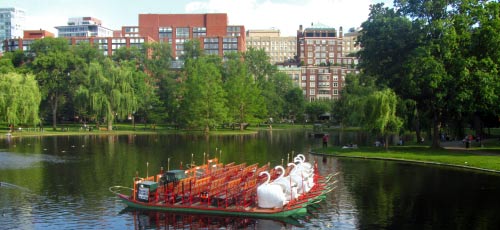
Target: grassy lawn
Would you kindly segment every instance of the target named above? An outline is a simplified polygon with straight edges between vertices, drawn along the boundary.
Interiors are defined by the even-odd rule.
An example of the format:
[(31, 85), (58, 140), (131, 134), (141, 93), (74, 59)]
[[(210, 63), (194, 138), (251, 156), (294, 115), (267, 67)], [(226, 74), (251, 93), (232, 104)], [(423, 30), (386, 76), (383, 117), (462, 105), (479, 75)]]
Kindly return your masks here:
[(357, 149), (343, 149), (339, 147), (332, 147), (324, 149), (319, 148), (311, 150), (314, 152), (343, 157), (356, 157), (365, 158), (388, 159), (395, 160), (414, 161), (426, 163), (434, 163), (475, 168), (487, 170), (494, 170), (500, 172), (500, 142), (497, 138), (493, 140), (489, 140), (484, 143), (485, 147), (475, 147), (467, 149), (432, 149), (427, 146), (419, 145), (397, 146), (391, 146), (388, 150), (378, 147), (361, 147)]

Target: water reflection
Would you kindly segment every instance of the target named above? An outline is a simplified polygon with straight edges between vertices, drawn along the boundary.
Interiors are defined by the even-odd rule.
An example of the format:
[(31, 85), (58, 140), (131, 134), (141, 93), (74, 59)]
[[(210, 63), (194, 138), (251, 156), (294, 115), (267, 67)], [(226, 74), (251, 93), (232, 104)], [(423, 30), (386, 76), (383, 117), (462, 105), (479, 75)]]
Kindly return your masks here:
[(143, 211), (126, 208), (120, 212), (123, 215), (131, 216), (133, 220), (134, 229), (138, 230), (147, 229), (290, 229), (295, 226), (298, 227), (304, 227), (297, 219), (291, 218), (276, 219), (272, 220), (237, 217), (218, 216), (208, 215), (199, 215), (154, 211)]
[[(165, 169), (170, 158), (170, 168), (177, 168), (181, 162), (190, 162), (193, 153), (195, 162), (203, 162), (204, 153), (214, 156), (219, 149), (222, 162), (256, 162), (260, 165), (269, 162), (273, 165), (281, 164), (292, 151), (305, 153), (312, 147), (321, 147), (321, 139), (309, 138), (305, 131), (264, 131), (256, 135), (207, 137), (192, 135), (147, 135), (47, 137), (14, 138), (0, 142), (0, 180), (18, 187), (0, 185), (0, 229), (155, 229), (178, 228), (172, 217), (161, 213), (139, 213), (121, 212), (126, 206), (107, 190), (110, 186), (117, 185), (130, 187), (136, 171), (143, 175), (156, 173), (162, 165)], [(270, 220), (230, 218), (230, 222), (225, 218), (213, 217), (205, 221), (206, 217), (181, 217), (179, 220), (190, 221), (201, 228), (237, 228), (241, 226), (251, 229), (465, 229), (500, 229), (500, 198), (500, 176), (474, 171), (469, 171), (451, 168), (383, 161), (325, 157), (306, 154), (308, 160), (318, 162), (321, 175), (340, 172), (336, 190), (328, 194), (325, 201), (310, 209), (310, 215), (291, 222)], [(149, 161), (149, 173), (145, 167)]]

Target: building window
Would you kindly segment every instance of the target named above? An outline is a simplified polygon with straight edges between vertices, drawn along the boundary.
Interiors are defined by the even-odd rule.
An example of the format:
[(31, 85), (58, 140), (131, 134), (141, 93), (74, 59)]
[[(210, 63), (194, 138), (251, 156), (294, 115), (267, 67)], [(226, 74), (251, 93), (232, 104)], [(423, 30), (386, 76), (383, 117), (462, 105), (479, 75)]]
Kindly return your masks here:
[(189, 38), (189, 28), (185, 27), (179, 27), (181, 28), (176, 28), (176, 38)]
[(312, 88), (314, 88), (316, 84), (314, 83), (316, 82), (310, 82), (309, 86)]
[(315, 80), (315, 75), (310, 75), (310, 81), (315, 81), (316, 79)]
[(315, 89), (310, 89), (310, 95), (315, 95)]
[(172, 28), (170, 27), (160, 27), (159, 30), (159, 37), (162, 41), (165, 38), (172, 39)]
[(336, 89), (333, 90), (333, 95), (338, 95), (338, 90)]
[(193, 37), (202, 37), (206, 36), (206, 27), (194, 27), (193, 30)]

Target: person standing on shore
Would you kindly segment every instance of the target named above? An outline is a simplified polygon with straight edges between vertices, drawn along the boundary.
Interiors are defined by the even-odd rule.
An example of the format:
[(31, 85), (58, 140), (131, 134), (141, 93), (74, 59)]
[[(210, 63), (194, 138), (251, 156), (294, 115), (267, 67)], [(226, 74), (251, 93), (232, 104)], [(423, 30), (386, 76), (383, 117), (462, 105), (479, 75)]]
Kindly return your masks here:
[(323, 143), (323, 148), (326, 148), (328, 144), (329, 135), (327, 134), (325, 134), (322, 139)]

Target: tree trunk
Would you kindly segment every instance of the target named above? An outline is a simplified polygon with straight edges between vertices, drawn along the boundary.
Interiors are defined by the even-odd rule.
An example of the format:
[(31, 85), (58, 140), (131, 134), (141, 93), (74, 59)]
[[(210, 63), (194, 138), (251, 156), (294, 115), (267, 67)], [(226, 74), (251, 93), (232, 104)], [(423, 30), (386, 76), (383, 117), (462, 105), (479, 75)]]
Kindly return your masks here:
[(385, 134), (384, 135), (384, 144), (385, 150), (388, 150), (389, 142), (388, 144), (389, 140), (389, 135)]
[(482, 122), (480, 116), (479, 117), (478, 113), (474, 113), (473, 125), (476, 137), (478, 137), (476, 136), (482, 137)]
[(431, 148), (436, 149), (440, 148), (440, 134), (439, 136), (441, 124), (439, 117), (440, 117), (438, 110), (434, 111), (433, 124), (433, 128), (432, 143)]
[(52, 95), (51, 98), (50, 102), (52, 111), (52, 126), (54, 131), (56, 131), (57, 127), (57, 113), (58, 103), (57, 97), (58, 99), (57, 93), (56, 95)]
[(107, 124), (107, 129), (108, 131), (112, 131), (113, 127), (113, 125), (112, 127), (113, 123), (112, 119), (108, 119)]
[(417, 143), (420, 143), (421, 139), (421, 133), (420, 124), (420, 120), (418, 110), (419, 109), (415, 108), (415, 118), (414, 122), (417, 141)]

